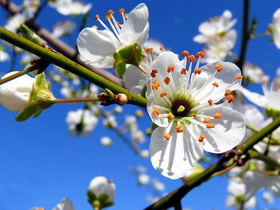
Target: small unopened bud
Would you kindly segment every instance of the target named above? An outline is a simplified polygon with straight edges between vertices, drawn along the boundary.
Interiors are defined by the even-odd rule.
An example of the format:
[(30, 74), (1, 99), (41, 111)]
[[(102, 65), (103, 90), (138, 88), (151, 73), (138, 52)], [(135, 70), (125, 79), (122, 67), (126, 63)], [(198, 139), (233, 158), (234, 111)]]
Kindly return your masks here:
[(143, 113), (139, 108), (137, 111), (136, 109), (135, 115), (137, 118), (141, 118), (145, 115)]
[(127, 104), (129, 99), (130, 98), (126, 95), (122, 93), (120, 93), (116, 95), (116, 100), (118, 104), (123, 105)]

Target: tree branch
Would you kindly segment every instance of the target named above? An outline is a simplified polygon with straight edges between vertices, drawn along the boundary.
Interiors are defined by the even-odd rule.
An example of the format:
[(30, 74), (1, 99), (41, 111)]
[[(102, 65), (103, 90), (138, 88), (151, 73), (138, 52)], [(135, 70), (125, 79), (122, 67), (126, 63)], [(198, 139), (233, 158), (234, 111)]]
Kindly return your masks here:
[(0, 27), (0, 38), (12, 44), (43, 58), (45, 60), (50, 62), (74, 74), (83, 78), (88, 81), (93, 83), (102, 88), (106, 88), (117, 94), (118, 93), (123, 93), (127, 95), (129, 99), (128, 103), (132, 104), (137, 105), (144, 108), (146, 107), (146, 99), (127, 90), (120, 86), (119, 86), (112, 82), (93, 72), (63, 56), (63, 55), (38, 45), (20, 36), (9, 31), (2, 27)]

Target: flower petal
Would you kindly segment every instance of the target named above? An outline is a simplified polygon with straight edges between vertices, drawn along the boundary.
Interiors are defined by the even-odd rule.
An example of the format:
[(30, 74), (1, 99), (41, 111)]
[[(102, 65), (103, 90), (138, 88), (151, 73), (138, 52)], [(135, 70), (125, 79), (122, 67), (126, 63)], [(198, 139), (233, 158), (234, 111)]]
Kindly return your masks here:
[(129, 65), (126, 69), (125, 73), (123, 76), (123, 80), (125, 84), (125, 85), (128, 89), (129, 90), (139, 95), (141, 94), (143, 89), (145, 85), (146, 77), (137, 67), (133, 65)]
[(93, 63), (94, 65), (96, 62), (96, 66), (104, 68), (110, 68), (112, 67), (111, 62), (105, 63), (103, 59), (104, 58), (109, 57), (112, 61), (113, 59), (113, 55), (120, 46), (120, 44), (116, 37), (115, 37), (113, 33), (107, 30), (98, 30), (94, 28), (85, 28), (85, 29), (81, 31), (77, 40), (77, 46), (80, 54), (87, 60)]
[(150, 148), (150, 152), (151, 160), (153, 167), (163, 175), (171, 179), (177, 179), (183, 177), (189, 169), (191, 169), (203, 155), (203, 150), (198, 144), (198, 140), (194, 140), (191, 136), (185, 129), (183, 133), (177, 133), (174, 125), (172, 129), (171, 127), (170, 136), (171, 136), (170, 140), (165, 140), (163, 136), (167, 129), (158, 127), (153, 131), (151, 139)]
[(250, 91), (241, 86), (240, 87), (238, 90), (240, 90), (245, 97), (250, 101), (255, 104), (261, 107), (265, 107), (269, 105), (267, 98), (264, 96), (254, 92), (250, 92)]
[(120, 31), (120, 39), (122, 43), (126, 45), (134, 43), (138, 43), (142, 46), (144, 44), (148, 37), (149, 30), (148, 19), (149, 15), (147, 6), (146, 5), (142, 3), (137, 6), (129, 13), (128, 18), (125, 22), (121, 30)]
[(233, 148), (239, 144), (242, 140), (245, 134), (246, 129), (244, 117), (238, 112), (227, 106), (224, 106), (219, 108), (211, 110), (205, 111), (202, 113), (209, 116), (213, 116), (215, 113), (219, 113), (223, 116), (219, 119), (215, 119), (212, 121), (215, 125), (215, 128), (208, 129), (208, 128), (203, 129), (202, 134), (205, 136), (203, 148), (207, 151), (213, 153), (222, 153), (227, 151)]
[(201, 43), (206, 43), (208, 41), (208, 37), (204, 35), (198, 34), (200, 35), (196, 35), (193, 39), (194, 42)]
[(53, 208), (53, 210), (75, 210), (74, 207), (73, 203), (67, 198), (65, 198), (59, 202), (56, 207)]

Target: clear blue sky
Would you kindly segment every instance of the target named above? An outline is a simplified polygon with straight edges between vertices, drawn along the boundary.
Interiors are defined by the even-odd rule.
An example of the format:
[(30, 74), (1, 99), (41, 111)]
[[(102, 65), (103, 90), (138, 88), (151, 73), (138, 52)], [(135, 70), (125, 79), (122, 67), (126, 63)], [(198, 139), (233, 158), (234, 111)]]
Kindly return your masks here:
[[(159, 175), (152, 167), (149, 160), (143, 160), (135, 156), (132, 151), (113, 134), (109, 133), (100, 124), (91, 135), (86, 138), (73, 138), (68, 134), (65, 118), (68, 111), (77, 109), (80, 105), (57, 105), (47, 110), (37, 119), (31, 119), (23, 123), (19, 123), (14, 120), (15, 114), (6, 110), (1, 105), (0, 113), (0, 210), (26, 210), (36, 206), (41, 206), (47, 209), (52, 209), (61, 198), (68, 197), (73, 201), (77, 210), (90, 210), (91, 206), (87, 203), (86, 190), (91, 179), (96, 176), (103, 175), (113, 180), (117, 186), (116, 205), (110, 209), (115, 210), (127, 210), (142, 209), (149, 205), (145, 198), (149, 193), (145, 188), (137, 187), (136, 180), (127, 170), (128, 166), (136, 166), (141, 164), (147, 167), (151, 175), (157, 177), (166, 184), (168, 193), (181, 185), (180, 181), (173, 181)], [(117, 0), (111, 1), (107, 0), (99, 1), (92, 1), (93, 8), (90, 14), (91, 19), (87, 25), (95, 25), (94, 15), (98, 13), (103, 18), (109, 8), (117, 12), (122, 7), (128, 12), (141, 2), (147, 3), (150, 14), (150, 37), (160, 40), (167, 47), (180, 54), (185, 48), (192, 53), (200, 51), (202, 46), (192, 41), (193, 37), (198, 33), (198, 25), (211, 16), (220, 15), (226, 9), (230, 10), (238, 21), (234, 28), (238, 31), (238, 39), (234, 51), (239, 53), (241, 38), (242, 6), (242, 0), (218, 0), (214, 1), (204, 0), (181, 0), (175, 1), (163, 0), (159, 1), (153, 0), (145, 1)], [(215, 178), (191, 192), (183, 201), (183, 206), (196, 210), (207, 209), (226, 209), (225, 204), (227, 182), (226, 178)], [(276, 69), (280, 66), (280, 52), (273, 44), (269, 43), (269, 36), (250, 41), (248, 48), (247, 60), (259, 66), (268, 74), (274, 77)], [(275, 10), (280, 7), (280, 0), (251, 0), (251, 17), (257, 14), (258, 27), (257, 32), (264, 32), (267, 26), (272, 20), (272, 16)], [(40, 24), (50, 30), (57, 20), (64, 18), (51, 8), (45, 8), (40, 17)], [(105, 132), (115, 141), (111, 148), (105, 149), (100, 145), (99, 140)], [(0, 22), (3, 27), (6, 14), (0, 7)], [(0, 73), (9, 69), (9, 65), (1, 62)], [(147, 117), (139, 123), (144, 129), (150, 121)], [(132, 106), (125, 106), (126, 112), (133, 113), (136, 108)], [(271, 207), (280, 206), (280, 202), (278, 198)], [(54, 86), (55, 96), (60, 97), (58, 88)], [(73, 33), (73, 39), (76, 39), (77, 33)], [(16, 70), (20, 70), (21, 66), (16, 66)], [(148, 148), (148, 141), (143, 148)], [(260, 207), (264, 206), (260, 199)], [(257, 85), (252, 88), (260, 89)], [(69, 41), (66, 37), (65, 42)]]

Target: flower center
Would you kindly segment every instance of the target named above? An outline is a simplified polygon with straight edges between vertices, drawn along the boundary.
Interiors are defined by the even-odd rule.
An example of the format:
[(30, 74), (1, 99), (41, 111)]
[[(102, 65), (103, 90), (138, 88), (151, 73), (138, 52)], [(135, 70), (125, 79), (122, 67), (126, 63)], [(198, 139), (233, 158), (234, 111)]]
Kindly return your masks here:
[(172, 103), (171, 110), (172, 114), (177, 118), (179, 118), (188, 117), (191, 109), (192, 109), (192, 107), (189, 101), (182, 99), (177, 99)]

